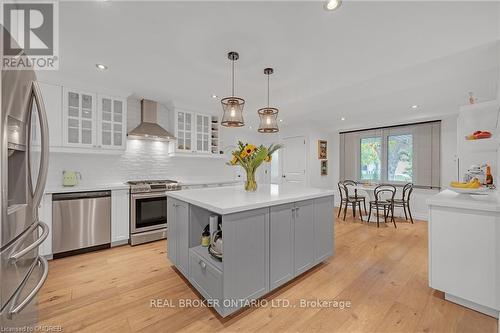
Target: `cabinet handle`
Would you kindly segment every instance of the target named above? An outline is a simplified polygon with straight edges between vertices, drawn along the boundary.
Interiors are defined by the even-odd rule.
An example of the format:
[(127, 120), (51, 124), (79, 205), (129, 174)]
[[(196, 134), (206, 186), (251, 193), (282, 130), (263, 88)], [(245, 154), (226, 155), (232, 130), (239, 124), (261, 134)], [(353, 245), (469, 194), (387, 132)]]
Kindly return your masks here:
[(199, 263), (202, 268), (202, 269), (206, 269), (206, 263), (200, 260), (200, 262)]

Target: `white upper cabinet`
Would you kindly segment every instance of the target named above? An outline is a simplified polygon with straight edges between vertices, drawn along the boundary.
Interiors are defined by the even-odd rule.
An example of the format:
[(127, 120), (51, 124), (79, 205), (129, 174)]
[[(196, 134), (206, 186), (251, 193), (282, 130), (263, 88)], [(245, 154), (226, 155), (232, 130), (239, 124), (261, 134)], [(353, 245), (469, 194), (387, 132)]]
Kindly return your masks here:
[(71, 147), (76, 147), (91, 148), (97, 146), (96, 123), (97, 118), (96, 113), (96, 94), (88, 93), (73, 89), (65, 88), (63, 90), (63, 145)]
[(177, 136), (176, 148), (175, 150), (179, 152), (193, 152), (194, 148), (192, 146), (193, 127), (192, 114), (191, 112), (180, 111), (176, 111), (175, 124), (176, 122), (176, 138)]
[[(71, 150), (75, 152), (97, 152), (97, 150), (126, 150), (126, 126), (127, 114), (126, 99), (86, 92), (77, 89), (73, 89), (64, 87), (62, 90), (62, 124), (58, 125), (62, 128), (62, 140), (58, 137), (56, 129), (55, 139), (62, 141), (62, 146), (69, 148), (88, 148), (85, 150), (79, 149)], [(52, 136), (53, 127), (57, 128), (57, 123), (49, 118), (49, 125)], [(48, 94), (49, 101), (56, 98)]]
[(98, 145), (100, 148), (111, 149), (126, 149), (126, 100), (119, 98), (108, 96), (99, 95), (98, 98)]
[(206, 153), (210, 152), (209, 146), (210, 148), (209, 140), (210, 136), (210, 125), (211, 117), (206, 115), (200, 114), (196, 114), (196, 151)]
[(177, 139), (174, 144), (175, 148), (171, 153), (207, 155), (211, 154), (211, 116), (203, 114), (180, 110), (176, 110), (174, 113), (175, 133)]

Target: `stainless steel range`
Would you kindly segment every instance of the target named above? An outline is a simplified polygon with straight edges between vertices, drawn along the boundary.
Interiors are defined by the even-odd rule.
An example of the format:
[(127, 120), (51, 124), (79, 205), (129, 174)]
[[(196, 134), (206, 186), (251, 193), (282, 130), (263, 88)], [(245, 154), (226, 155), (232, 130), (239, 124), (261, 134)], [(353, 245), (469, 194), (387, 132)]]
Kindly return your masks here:
[(167, 202), (166, 191), (180, 190), (181, 188), (177, 181), (169, 180), (146, 180), (142, 181), (131, 181), (127, 182), (130, 186), (130, 242), (131, 246), (166, 238), (167, 232)]

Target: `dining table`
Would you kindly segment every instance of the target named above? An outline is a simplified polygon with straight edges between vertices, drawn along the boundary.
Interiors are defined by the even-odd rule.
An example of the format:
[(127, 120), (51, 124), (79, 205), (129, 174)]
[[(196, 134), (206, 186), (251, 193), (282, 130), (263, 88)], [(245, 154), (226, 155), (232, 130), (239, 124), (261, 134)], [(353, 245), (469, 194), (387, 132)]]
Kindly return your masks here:
[[(349, 186), (349, 188), (355, 189), (357, 192), (359, 196), (360, 193), (358, 192), (363, 191), (367, 193), (366, 203), (369, 209), (369, 202), (375, 200), (375, 188), (379, 185), (377, 184), (364, 184), (360, 183), (358, 184), (353, 186)], [(362, 217), (365, 221), (369, 221), (368, 220), (369, 215), (362, 215)], [(376, 218), (374, 220), (369, 222), (376, 222)]]

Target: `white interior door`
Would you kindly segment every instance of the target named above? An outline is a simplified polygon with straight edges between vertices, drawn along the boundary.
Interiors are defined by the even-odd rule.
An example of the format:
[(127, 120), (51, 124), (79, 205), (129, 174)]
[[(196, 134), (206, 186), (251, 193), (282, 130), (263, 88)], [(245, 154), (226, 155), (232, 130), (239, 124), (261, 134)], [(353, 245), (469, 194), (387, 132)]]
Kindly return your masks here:
[(306, 164), (306, 142), (305, 137), (301, 136), (297, 137), (283, 138), (283, 145), (284, 143), (282, 158), (283, 156), (283, 181), (286, 183), (300, 183), (305, 184)]

